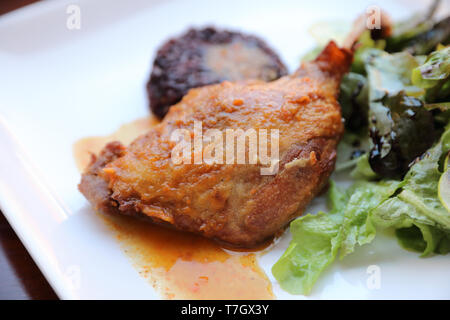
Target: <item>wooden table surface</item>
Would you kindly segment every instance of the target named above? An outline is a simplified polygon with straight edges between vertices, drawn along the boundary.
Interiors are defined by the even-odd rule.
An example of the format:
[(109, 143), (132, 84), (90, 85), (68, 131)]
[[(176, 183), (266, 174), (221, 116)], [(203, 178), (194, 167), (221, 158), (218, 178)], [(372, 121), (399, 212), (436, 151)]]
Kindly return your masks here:
[[(6, 219), (0, 211), (0, 300), (11, 299), (58, 299), (56, 295), (30, 256), (9, 224)], [(29, 4), (37, 0), (2, 0), (0, 3), (0, 15)]]

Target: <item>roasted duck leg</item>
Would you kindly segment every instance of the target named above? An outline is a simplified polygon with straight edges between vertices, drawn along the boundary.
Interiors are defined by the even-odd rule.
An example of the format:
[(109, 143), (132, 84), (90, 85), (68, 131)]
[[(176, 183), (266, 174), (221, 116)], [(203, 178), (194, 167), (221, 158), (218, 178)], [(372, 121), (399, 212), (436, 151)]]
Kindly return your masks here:
[[(322, 190), (334, 168), (336, 156), (336, 147), (344, 131), (338, 97), (341, 78), (348, 70), (352, 60), (352, 50), (340, 48), (331, 41), (318, 57), (312, 62), (303, 63), (295, 73), (270, 83), (255, 81), (236, 83), (225, 82), (192, 90), (177, 104), (172, 107), (164, 120), (148, 133), (138, 138), (127, 147), (117, 142), (108, 144), (84, 172), (79, 188), (96, 209), (111, 214), (122, 214), (140, 217), (185, 231), (194, 232), (230, 245), (240, 247), (252, 247), (271, 237), (286, 226), (291, 220), (302, 214), (308, 203)], [(203, 130), (218, 129), (224, 132), (228, 129), (279, 129), (279, 154), (278, 171), (272, 175), (261, 175), (262, 164), (174, 164), (170, 156), (175, 144), (171, 139), (172, 133), (179, 128), (194, 131), (194, 122), (201, 122)]]

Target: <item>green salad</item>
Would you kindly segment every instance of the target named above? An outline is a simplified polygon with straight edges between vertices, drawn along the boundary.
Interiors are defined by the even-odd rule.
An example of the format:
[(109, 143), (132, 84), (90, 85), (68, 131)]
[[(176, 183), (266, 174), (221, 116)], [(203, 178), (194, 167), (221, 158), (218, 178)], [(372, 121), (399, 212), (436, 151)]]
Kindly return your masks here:
[[(424, 15), (412, 17), (405, 22), (394, 25), (391, 35), (385, 39), (373, 40), (369, 29), (360, 37), (351, 71), (344, 78), (341, 85), (340, 103), (346, 126), (346, 133), (339, 146), (336, 170), (339, 174), (346, 173), (355, 181), (350, 188), (342, 190), (331, 180), (328, 192), (328, 211), (305, 215), (293, 221), (290, 225), (292, 240), (288, 248), (271, 270), (283, 289), (293, 294), (309, 294), (320, 275), (338, 256), (341, 260), (354, 251), (355, 247), (370, 243), (375, 238), (377, 230), (392, 228), (400, 245), (407, 250), (417, 251), (423, 257), (450, 253), (450, 45), (450, 17), (437, 21), (432, 19), (434, 8)], [(320, 45), (304, 58), (312, 59), (324, 42)]]

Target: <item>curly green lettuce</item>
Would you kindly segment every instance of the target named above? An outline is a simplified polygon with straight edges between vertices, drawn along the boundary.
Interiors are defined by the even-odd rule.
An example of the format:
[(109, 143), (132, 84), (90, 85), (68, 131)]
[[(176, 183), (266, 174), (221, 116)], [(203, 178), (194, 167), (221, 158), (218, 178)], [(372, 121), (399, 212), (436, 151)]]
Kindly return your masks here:
[[(368, 30), (360, 37), (350, 73), (342, 79), (339, 101), (345, 121), (346, 133), (338, 148), (336, 171), (352, 170), (350, 176), (356, 180), (353, 186), (343, 192), (332, 182), (328, 193), (329, 213), (308, 214), (292, 222), (290, 226), (292, 240), (287, 250), (272, 268), (272, 272), (282, 288), (293, 294), (309, 294), (321, 273), (339, 256), (340, 260), (354, 251), (356, 247), (369, 243), (375, 238), (377, 229), (394, 229), (398, 242), (403, 248), (419, 252), (422, 257), (450, 253), (450, 215), (438, 194), (438, 185), (444, 170), (444, 159), (450, 154), (450, 46), (450, 16), (436, 22), (432, 19), (440, 1), (435, 1), (426, 14), (421, 14), (394, 26), (393, 33), (388, 39), (374, 40)], [(338, 38), (331, 25), (318, 25), (314, 30), (315, 39)], [(307, 59), (316, 56), (318, 48), (308, 54)], [(325, 43), (318, 40), (319, 48)]]
[[(425, 89), (426, 93), (424, 98), (427, 103), (446, 102), (446, 103), (440, 105), (440, 108), (445, 107), (440, 111), (444, 111), (448, 110), (448, 102), (450, 100), (450, 45), (434, 52), (429, 55), (424, 63), (413, 70), (411, 79), (413, 84), (418, 87)], [(428, 109), (433, 109), (433, 106), (428, 105)], [(435, 104), (436, 107), (439, 104)]]
[(444, 254), (449, 252), (450, 244), (450, 213), (444, 207), (438, 197), (438, 185), (442, 172), (442, 164), (443, 158), (450, 150), (450, 125), (437, 144), (423, 155), (420, 161), (413, 165), (405, 177), (403, 184), (397, 195), (380, 204), (372, 213), (372, 220), (379, 227), (393, 227), (397, 229), (397, 236), (401, 245), (407, 249), (411, 249), (422, 252), (422, 256), (426, 256), (432, 253), (439, 253)]
[[(406, 173), (411, 162), (429, 148), (435, 140), (434, 125), (434, 120), (431, 112), (424, 108), (424, 104), (420, 98), (424, 93), (424, 89), (414, 86), (411, 82), (412, 71), (419, 66), (422, 59), (413, 56), (406, 52), (391, 54), (377, 50), (370, 50), (366, 62), (366, 68), (368, 77), (369, 95), (369, 105), (370, 133), (373, 144), (370, 154), (369, 161), (372, 168), (380, 177), (401, 179)], [(421, 133), (427, 131), (426, 135)]]

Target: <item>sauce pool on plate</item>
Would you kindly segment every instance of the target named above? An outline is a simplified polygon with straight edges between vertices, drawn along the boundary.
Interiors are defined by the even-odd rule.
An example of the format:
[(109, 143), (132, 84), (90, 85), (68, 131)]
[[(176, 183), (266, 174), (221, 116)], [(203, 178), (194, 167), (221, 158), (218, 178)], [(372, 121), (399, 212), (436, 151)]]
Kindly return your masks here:
[[(165, 298), (170, 299), (273, 299), (271, 283), (262, 269), (258, 265), (257, 256), (261, 253), (247, 252), (234, 252), (223, 248), (218, 244), (208, 239), (192, 234), (166, 228), (133, 218), (125, 216), (110, 216), (99, 214), (111, 228), (114, 232), (123, 250), (129, 258), (141, 276), (148, 280), (151, 285)], [(126, 124), (110, 136), (84, 138), (75, 143), (73, 150), (76, 163), (80, 171), (88, 165), (92, 154), (98, 154), (105, 144), (111, 141), (117, 140), (127, 145), (138, 136), (144, 133), (159, 122), (155, 118), (149, 117)]]

